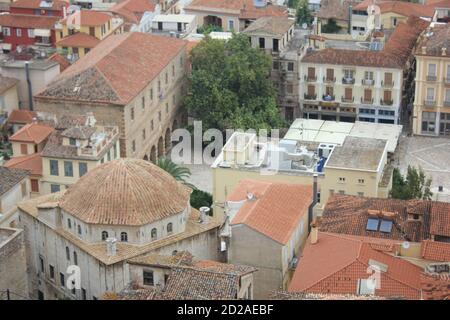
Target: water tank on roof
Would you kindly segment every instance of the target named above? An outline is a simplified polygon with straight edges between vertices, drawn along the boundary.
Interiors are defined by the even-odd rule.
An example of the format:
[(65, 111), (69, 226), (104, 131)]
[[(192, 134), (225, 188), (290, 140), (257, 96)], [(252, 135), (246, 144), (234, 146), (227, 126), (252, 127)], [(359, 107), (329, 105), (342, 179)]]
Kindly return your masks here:
[(267, 4), (267, 0), (253, 0), (254, 6), (257, 7), (265, 7)]

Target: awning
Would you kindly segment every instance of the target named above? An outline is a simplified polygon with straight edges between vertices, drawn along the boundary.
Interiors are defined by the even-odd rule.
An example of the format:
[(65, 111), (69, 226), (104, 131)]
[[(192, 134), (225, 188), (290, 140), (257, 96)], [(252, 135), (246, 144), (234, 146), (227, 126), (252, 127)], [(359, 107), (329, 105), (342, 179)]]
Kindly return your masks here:
[(12, 46), (10, 43), (0, 43), (0, 48), (3, 50), (11, 50)]
[(51, 33), (52, 32), (48, 29), (34, 29), (34, 34), (35, 36), (46, 37), (50, 37)]

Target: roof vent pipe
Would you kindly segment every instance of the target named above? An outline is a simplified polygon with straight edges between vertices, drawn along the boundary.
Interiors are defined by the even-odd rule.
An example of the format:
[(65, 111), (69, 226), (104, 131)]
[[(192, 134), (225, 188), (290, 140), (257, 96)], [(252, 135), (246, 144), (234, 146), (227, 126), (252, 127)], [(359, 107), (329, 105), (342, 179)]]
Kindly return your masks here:
[(28, 91), (29, 107), (30, 111), (33, 111), (33, 103), (32, 86), (30, 77), (29, 66), (29, 61), (26, 61), (25, 64), (26, 79), (28, 87)]
[(200, 213), (200, 217), (199, 221), (200, 223), (204, 223), (206, 220), (206, 216), (210, 210), (210, 209), (211, 208), (203, 206), (205, 207), (200, 207), (199, 209)]

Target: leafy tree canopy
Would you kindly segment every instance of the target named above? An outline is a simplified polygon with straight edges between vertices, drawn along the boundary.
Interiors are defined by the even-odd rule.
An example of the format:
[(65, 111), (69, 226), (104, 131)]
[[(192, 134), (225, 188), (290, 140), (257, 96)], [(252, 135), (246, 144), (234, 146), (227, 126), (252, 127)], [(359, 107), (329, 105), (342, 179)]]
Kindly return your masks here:
[(308, 0), (297, 0), (296, 13), (296, 17), (297, 23), (301, 25), (301, 24), (305, 23), (309, 25), (313, 22), (313, 17), (310, 10), (308, 6)]
[(232, 38), (226, 42), (208, 37), (193, 49), (191, 53), (192, 70), (191, 83), (191, 95), (188, 95), (185, 102), (190, 114), (197, 119), (203, 121), (203, 129), (216, 128), (223, 131), (228, 128), (233, 129), (247, 129), (252, 128), (256, 130), (282, 127), (283, 123), (276, 102), (276, 93), (269, 78), (271, 67), (271, 58), (262, 51), (251, 47), (248, 37), (243, 34), (234, 34)]
[(402, 199), (419, 199), (430, 200), (432, 195), (430, 188), (432, 180), (426, 177), (424, 171), (420, 167), (417, 169), (411, 166), (408, 166), (406, 177), (403, 176), (397, 168), (394, 169), (393, 176), (393, 183), (392, 188), (389, 195), (393, 198)]
[(189, 169), (185, 167), (181, 166), (180, 166), (169, 159), (164, 157), (162, 157), (157, 159), (156, 165), (162, 169), (167, 172), (178, 181), (194, 190), (197, 188), (186, 180), (191, 176), (191, 173)]

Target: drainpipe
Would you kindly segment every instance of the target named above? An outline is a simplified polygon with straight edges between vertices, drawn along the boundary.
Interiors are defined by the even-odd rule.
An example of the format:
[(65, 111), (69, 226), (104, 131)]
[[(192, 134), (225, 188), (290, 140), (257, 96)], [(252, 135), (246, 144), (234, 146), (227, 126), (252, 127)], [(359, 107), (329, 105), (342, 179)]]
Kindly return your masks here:
[(29, 61), (26, 61), (25, 64), (26, 77), (28, 88), (29, 107), (30, 111), (33, 111), (33, 102), (32, 87), (30, 78), (29, 67)]
[(318, 175), (316, 172), (313, 176), (313, 200), (309, 208), (308, 213), (308, 233), (311, 232), (311, 225), (313, 221), (313, 209), (315, 206), (317, 202), (317, 195), (318, 187), (317, 185)]
[(348, 32), (350, 35), (352, 30), (351, 30), (352, 14), (352, 5), (350, 5), (349, 8), (349, 13), (348, 28)]

